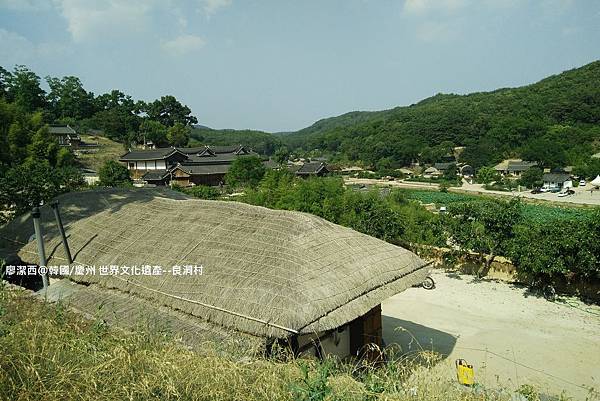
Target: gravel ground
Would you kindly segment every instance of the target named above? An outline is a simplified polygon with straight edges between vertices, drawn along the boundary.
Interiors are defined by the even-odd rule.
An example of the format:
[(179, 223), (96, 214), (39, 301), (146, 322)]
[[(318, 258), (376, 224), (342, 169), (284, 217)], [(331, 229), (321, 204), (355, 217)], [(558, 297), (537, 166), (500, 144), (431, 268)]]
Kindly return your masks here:
[[(436, 289), (429, 291), (419, 288), (412, 288), (385, 301), (383, 305), (384, 338), (387, 344), (399, 343), (406, 352), (420, 348), (432, 349), (446, 356), (444, 363), (451, 365), (457, 358), (463, 358), (474, 365), (476, 381), (489, 386), (500, 384), (513, 388), (525, 383), (532, 384), (546, 394), (560, 394), (563, 390), (575, 399), (583, 401), (590, 392), (582, 387), (592, 387), (600, 391), (600, 307), (586, 305), (572, 298), (551, 302), (531, 294), (527, 290), (502, 282), (477, 280), (472, 276), (436, 272), (433, 276), (436, 282)], [(454, 375), (454, 369), (446, 369), (450, 374)], [(395, 329), (402, 326), (406, 331)]]

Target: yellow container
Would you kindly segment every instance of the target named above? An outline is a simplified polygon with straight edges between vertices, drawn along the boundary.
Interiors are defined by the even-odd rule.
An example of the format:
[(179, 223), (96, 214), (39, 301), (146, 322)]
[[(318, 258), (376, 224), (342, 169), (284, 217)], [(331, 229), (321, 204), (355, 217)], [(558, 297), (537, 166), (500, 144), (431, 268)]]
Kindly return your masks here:
[(473, 366), (468, 364), (464, 359), (457, 359), (456, 362), (456, 366), (458, 382), (464, 385), (474, 385), (474, 371)]

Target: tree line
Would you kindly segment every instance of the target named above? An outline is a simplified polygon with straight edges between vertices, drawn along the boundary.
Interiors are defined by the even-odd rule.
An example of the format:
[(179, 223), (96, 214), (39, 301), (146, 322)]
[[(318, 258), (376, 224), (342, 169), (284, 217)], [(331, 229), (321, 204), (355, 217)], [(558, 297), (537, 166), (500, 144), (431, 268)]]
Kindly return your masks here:
[[(42, 80), (38, 75), (24, 66), (18, 64), (11, 72), (0, 66), (0, 99), (5, 103), (10, 103), (22, 113), (40, 113), (43, 122), (51, 124), (68, 124), (83, 132), (93, 129), (102, 131), (105, 136), (111, 139), (128, 144), (145, 140), (161, 145), (170, 144), (180, 146), (186, 145), (189, 140), (189, 126), (198, 122), (188, 106), (182, 104), (173, 96), (167, 95), (153, 101), (148, 102), (137, 100), (119, 90), (115, 90), (98, 95), (86, 90), (78, 77), (70, 76), (59, 78), (47, 76), (45, 80), (49, 89), (45, 91), (42, 87)], [(3, 129), (8, 121), (3, 119)]]
[(575, 166), (576, 170), (587, 177), (600, 173), (590, 156), (600, 150), (600, 60), (579, 68), (547, 78), (535, 84), (513, 89), (501, 89), (491, 92), (465, 95), (439, 94), (411, 106), (376, 112), (354, 112), (319, 121), (313, 125), (297, 132), (281, 136), (282, 141), (291, 149), (306, 151), (316, 150), (331, 155), (333, 161), (343, 163), (360, 163), (373, 168), (389, 167), (398, 168), (416, 161), (425, 164), (441, 162), (454, 155), (453, 148), (465, 147), (458, 159), (477, 168), (493, 165), (506, 158), (519, 158), (538, 162), (540, 166), (550, 168)]

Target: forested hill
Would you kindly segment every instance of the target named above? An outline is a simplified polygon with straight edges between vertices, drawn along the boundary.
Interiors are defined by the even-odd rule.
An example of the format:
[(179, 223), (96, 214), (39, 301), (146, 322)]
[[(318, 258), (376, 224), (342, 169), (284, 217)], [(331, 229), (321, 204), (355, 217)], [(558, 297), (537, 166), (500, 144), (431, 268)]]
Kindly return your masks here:
[(200, 144), (215, 145), (236, 145), (240, 144), (249, 147), (263, 155), (272, 155), (278, 148), (282, 146), (279, 138), (272, 134), (266, 132), (253, 130), (214, 129), (196, 126), (191, 131), (191, 145), (195, 146)]
[(424, 162), (435, 162), (442, 158), (455, 146), (467, 146), (461, 158), (477, 167), (495, 162), (509, 156), (518, 156), (539, 161), (550, 167), (584, 162), (597, 148), (600, 137), (600, 60), (587, 65), (552, 76), (532, 85), (466, 95), (439, 94), (410, 106), (375, 112), (352, 112), (336, 117), (324, 119), (302, 130), (280, 137), (290, 148), (317, 149), (332, 153), (340, 160), (360, 160), (368, 164), (404, 165), (417, 158)]

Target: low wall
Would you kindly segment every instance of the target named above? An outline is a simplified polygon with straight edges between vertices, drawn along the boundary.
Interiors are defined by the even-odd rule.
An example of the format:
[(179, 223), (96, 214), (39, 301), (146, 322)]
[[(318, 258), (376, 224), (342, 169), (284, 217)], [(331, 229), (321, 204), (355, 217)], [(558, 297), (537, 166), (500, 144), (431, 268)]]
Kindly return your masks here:
[[(433, 267), (439, 269), (450, 271), (458, 271), (465, 274), (476, 275), (483, 265), (480, 255), (475, 253), (459, 254), (452, 249), (418, 245), (412, 249), (424, 259), (434, 262)], [(600, 303), (600, 282), (578, 279), (570, 280), (566, 277), (559, 279), (555, 279), (551, 283), (558, 293), (575, 296), (590, 300), (595, 303)], [(529, 285), (533, 282), (531, 276), (517, 272), (517, 268), (509, 259), (499, 256), (494, 259), (485, 278), (499, 280), (514, 284)]]

